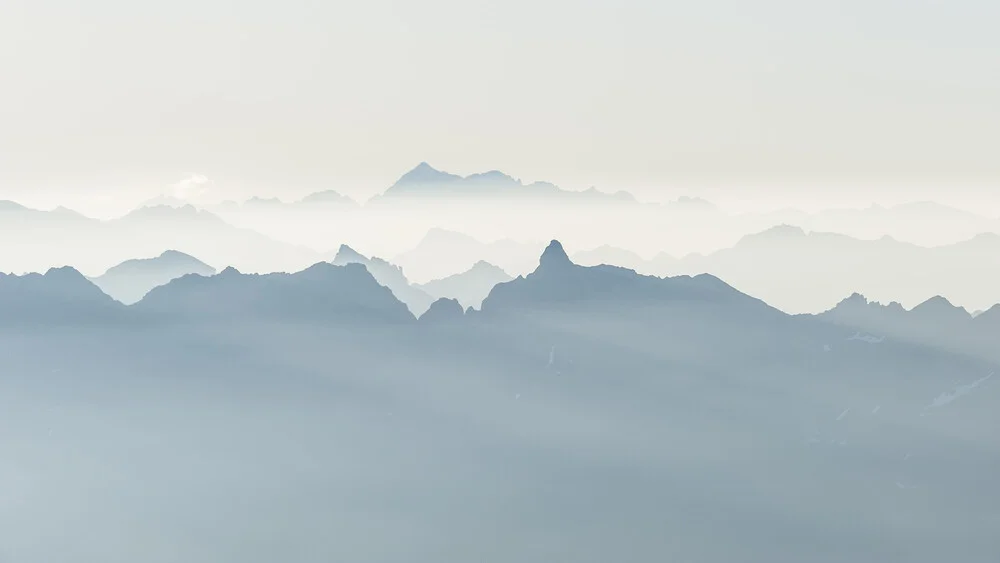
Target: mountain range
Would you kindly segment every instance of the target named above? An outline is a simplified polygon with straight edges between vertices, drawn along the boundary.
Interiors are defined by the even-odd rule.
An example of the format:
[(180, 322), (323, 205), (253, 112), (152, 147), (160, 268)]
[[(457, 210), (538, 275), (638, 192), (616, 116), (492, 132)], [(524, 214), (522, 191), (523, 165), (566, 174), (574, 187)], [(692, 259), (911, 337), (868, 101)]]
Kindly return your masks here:
[(788, 312), (819, 312), (827, 309), (847, 295), (858, 292), (880, 300), (897, 300), (911, 306), (935, 295), (942, 295), (961, 300), (972, 308), (987, 308), (1000, 299), (1000, 234), (984, 233), (962, 242), (936, 247), (923, 247), (886, 237), (875, 240), (862, 240), (834, 233), (808, 232), (797, 226), (781, 225), (742, 238), (735, 246), (705, 255), (692, 254), (679, 259), (662, 254), (648, 260), (619, 249), (604, 247), (575, 255), (581, 263), (591, 264), (618, 260), (639, 271), (659, 275), (711, 273)]
[[(70, 267), (24, 276), (0, 276), (0, 351), (5, 359), (0, 398), (5, 418), (3, 445), (19, 472), (0, 466), (4, 478), (48, 484), (19, 488), (18, 507), (0, 503), (7, 553), (53, 554), (32, 539), (41, 525), (25, 506), (45, 505), (57, 515), (86, 509), (92, 528), (67, 525), (59, 532), (78, 560), (95, 561), (110, 551), (135, 560), (153, 544), (184, 560), (271, 561), (302, 546), (329, 561), (474, 560), (645, 561), (648, 557), (719, 562), (809, 560), (820, 549), (829, 561), (881, 560), (937, 561), (961, 552), (963, 560), (986, 562), (998, 546), (991, 517), (1000, 498), (992, 484), (1000, 452), (993, 430), (998, 422), (995, 353), (949, 350), (947, 343), (868, 333), (827, 316), (788, 315), (711, 275), (652, 277), (622, 267), (575, 265), (558, 241), (551, 241), (531, 272), (494, 286), (477, 312), (447, 298), (434, 301), (419, 319), (346, 248), (343, 266), (321, 262), (295, 273), (247, 274), (228, 267), (214, 276), (186, 275), (153, 289), (135, 305), (123, 306)], [(942, 299), (915, 310), (932, 322), (962, 322)], [(122, 521), (141, 543), (119, 542)], [(402, 541), (372, 544), (373, 530)]]
[(537, 257), (544, 248), (544, 243), (520, 242), (509, 239), (503, 239), (486, 243), (466, 234), (441, 228), (434, 228), (427, 231), (415, 246), (393, 257), (392, 261), (402, 267), (416, 279), (425, 280), (436, 280), (471, 269), (476, 263), (483, 261), (495, 265), (508, 274), (525, 274), (533, 270), (537, 262)]
[(92, 219), (68, 210), (41, 211), (7, 203), (0, 206), (0, 236), (5, 241), (0, 247), (0, 264), (5, 271), (38, 272), (69, 264), (83, 271), (102, 272), (119, 263), (137, 256), (154, 256), (166, 249), (172, 249), (201, 258), (212, 264), (229, 264), (251, 271), (298, 270), (321, 259), (321, 254), (307, 248), (277, 241), (252, 230), (233, 226), (212, 213), (189, 205), (174, 207), (165, 205), (139, 208), (122, 217), (109, 220)]
[(453, 299), (464, 308), (471, 308), (479, 309), (483, 301), (496, 285), (510, 281), (514, 279), (502, 269), (485, 261), (479, 261), (466, 271), (422, 284), (418, 286), (429, 295), (439, 299), (444, 298)]
[(332, 260), (332, 264), (340, 266), (351, 264), (359, 264), (364, 266), (371, 274), (378, 283), (388, 288), (396, 298), (405, 303), (414, 315), (419, 316), (429, 308), (434, 298), (419, 287), (410, 284), (401, 268), (377, 257), (367, 257), (359, 253), (347, 245), (341, 245), (336, 255)]
[(196, 274), (202, 276), (212, 276), (217, 272), (214, 268), (189, 255), (173, 250), (168, 250), (153, 258), (137, 259), (128, 260), (109, 269), (102, 275), (91, 279), (104, 293), (125, 304), (131, 304), (140, 301), (151, 289), (165, 284), (174, 279), (190, 274)]
[(384, 203), (395, 200), (416, 201), (421, 198), (438, 199), (526, 201), (549, 201), (567, 204), (580, 203), (617, 203), (636, 204), (634, 196), (624, 191), (606, 193), (593, 188), (583, 191), (564, 190), (548, 182), (535, 182), (527, 184), (496, 170), (464, 176), (460, 176), (435, 169), (426, 162), (422, 162), (413, 169), (406, 173), (383, 193), (371, 199), (370, 203)]
[(869, 300), (861, 294), (855, 293), (841, 301), (833, 308), (820, 314), (819, 317), (836, 324), (856, 329), (875, 338), (891, 338), (910, 341), (954, 351), (1000, 360), (1000, 354), (995, 347), (1000, 336), (1000, 304), (996, 304), (985, 311), (973, 314), (940, 296), (933, 297), (908, 310), (897, 302), (885, 304)]

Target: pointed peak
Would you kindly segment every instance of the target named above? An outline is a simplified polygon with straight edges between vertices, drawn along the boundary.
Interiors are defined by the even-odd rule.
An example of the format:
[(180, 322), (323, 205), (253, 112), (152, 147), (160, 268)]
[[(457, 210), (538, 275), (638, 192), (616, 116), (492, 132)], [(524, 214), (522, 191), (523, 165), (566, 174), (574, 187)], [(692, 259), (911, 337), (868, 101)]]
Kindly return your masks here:
[(356, 251), (346, 244), (341, 244), (334, 260), (334, 264), (342, 264), (352, 262), (367, 262), (368, 258)]
[(558, 240), (552, 240), (542, 253), (539, 263), (539, 267), (560, 267), (573, 265), (562, 245)]
[(227, 276), (242, 275), (237, 269), (232, 266), (228, 266), (217, 275), (222, 276)]
[(936, 295), (929, 298), (923, 302), (917, 305), (914, 309), (920, 308), (923, 309), (931, 308), (944, 309), (957, 309), (958, 307), (954, 305), (946, 298), (940, 295)]
[(409, 184), (432, 184), (457, 180), (461, 180), (460, 176), (455, 175), (435, 169), (426, 162), (422, 162), (405, 174), (396, 182), (396, 185)]

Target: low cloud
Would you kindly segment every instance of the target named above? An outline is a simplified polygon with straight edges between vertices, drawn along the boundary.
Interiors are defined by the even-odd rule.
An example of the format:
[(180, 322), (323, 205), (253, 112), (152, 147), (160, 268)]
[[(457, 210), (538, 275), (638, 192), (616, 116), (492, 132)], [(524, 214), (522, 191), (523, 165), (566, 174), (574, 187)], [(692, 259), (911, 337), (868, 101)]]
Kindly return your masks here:
[(170, 185), (168, 189), (168, 195), (183, 200), (189, 200), (196, 199), (204, 195), (208, 190), (211, 183), (206, 176), (198, 174), (193, 174), (176, 183)]

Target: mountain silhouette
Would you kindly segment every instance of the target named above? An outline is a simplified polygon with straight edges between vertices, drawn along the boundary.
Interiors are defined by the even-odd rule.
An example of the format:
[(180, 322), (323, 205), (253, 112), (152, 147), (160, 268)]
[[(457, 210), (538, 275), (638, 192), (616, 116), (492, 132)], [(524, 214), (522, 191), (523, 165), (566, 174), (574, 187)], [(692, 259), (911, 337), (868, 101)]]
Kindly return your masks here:
[(693, 304), (697, 303), (730, 308), (752, 307), (761, 310), (773, 310), (762, 302), (739, 292), (717, 278), (707, 274), (666, 278), (642, 275), (632, 270), (615, 266), (581, 266), (573, 263), (559, 241), (553, 239), (541, 254), (538, 267), (530, 274), (496, 286), (482, 304), (482, 312), (553, 307), (578, 307), (586, 311), (591, 305), (611, 310), (616, 308), (631, 309), (638, 305), (677, 303)]
[(415, 247), (393, 257), (392, 261), (404, 268), (406, 272), (414, 274), (416, 278), (430, 281), (444, 278), (457, 273), (465, 272), (481, 261), (495, 265), (507, 273), (520, 274), (531, 272), (537, 263), (537, 257), (544, 248), (544, 243), (526, 243), (505, 239), (489, 242), (482, 242), (464, 233), (440, 228), (433, 228), (428, 230)]
[(298, 204), (312, 205), (319, 204), (325, 205), (329, 204), (348, 205), (358, 205), (353, 199), (334, 190), (325, 190), (323, 191), (315, 192), (308, 195), (299, 200)]
[(28, 324), (37, 325), (91, 324), (109, 322), (122, 319), (124, 307), (106, 294), (73, 267), (50, 268), (45, 274), (31, 273), (19, 276), (0, 273), (0, 323), (22, 325)]
[(109, 269), (102, 275), (90, 280), (108, 295), (125, 304), (131, 304), (139, 301), (151, 289), (188, 274), (196, 274), (209, 277), (217, 272), (214, 268), (187, 254), (173, 250), (168, 250), (153, 258), (131, 259)]
[(606, 193), (592, 188), (585, 191), (575, 191), (563, 190), (548, 182), (535, 182), (528, 185), (497, 170), (474, 174), (464, 177), (437, 170), (425, 162), (421, 163), (405, 174), (382, 194), (373, 198), (372, 202), (384, 202), (398, 198), (478, 198), (512, 200), (526, 199), (587, 203), (637, 203), (634, 197), (627, 192)]
[(327, 324), (366, 324), (372, 322), (405, 322), (414, 320), (413, 314), (388, 289), (377, 282), (362, 264), (333, 265), (321, 262), (297, 273), (243, 274), (230, 266), (214, 276), (188, 275), (153, 289), (133, 307), (137, 312), (158, 317), (199, 321), (251, 319), (285, 322), (315, 322)]
[[(784, 223), (798, 225), (811, 232), (835, 232), (865, 240), (877, 239), (887, 235), (924, 246), (936, 246), (969, 238), (979, 233), (999, 230), (1000, 225), (995, 218), (987, 217), (930, 201), (917, 201), (888, 206), (874, 204), (863, 208), (827, 209), (811, 213), (793, 209), (785, 209), (762, 213), (746, 214), (733, 218), (750, 230), (759, 230), (767, 226)], [(936, 229), (928, 230), (925, 226), (934, 224)]]
[(380, 284), (389, 288), (395, 296), (408, 306), (415, 316), (420, 316), (429, 308), (434, 298), (418, 287), (411, 285), (404, 274), (401, 268), (377, 257), (368, 258), (346, 245), (341, 245), (336, 255), (332, 261), (333, 265), (362, 264)]
[(485, 261), (479, 261), (466, 271), (420, 285), (418, 286), (430, 295), (437, 298), (453, 298), (465, 308), (471, 307), (478, 308), (495, 285), (514, 279), (500, 268)]
[(232, 225), (213, 213), (185, 204), (176, 206), (160, 205), (138, 208), (121, 217), (108, 220), (93, 219), (63, 208), (45, 211), (12, 204), (3, 212), (4, 220), (0, 222), (0, 234), (6, 243), (0, 249), (0, 262), (6, 270), (42, 272), (56, 265), (71, 264), (80, 271), (97, 274), (115, 265), (138, 256), (154, 256), (168, 248), (194, 256), (211, 264), (230, 264), (248, 271), (297, 271), (322, 259), (322, 255), (310, 249), (278, 241), (252, 230)]
[[(670, 275), (710, 273), (741, 289), (763, 299), (771, 305), (792, 313), (818, 313), (829, 309), (844, 296), (857, 291), (875, 299), (899, 301), (910, 306), (923, 302), (933, 295), (941, 295), (957, 300), (960, 296), (971, 308), (987, 308), (1000, 299), (1000, 235), (984, 233), (958, 243), (934, 247), (922, 247), (886, 236), (873, 240), (863, 240), (836, 233), (809, 232), (796, 225), (779, 225), (744, 236), (733, 246), (704, 255), (692, 254), (674, 260), (659, 255), (652, 260), (630, 259), (630, 266), (643, 273), (658, 275)], [(614, 254), (608, 250), (581, 254), (581, 261), (592, 263)]]
[(829, 310), (819, 314), (818, 318), (877, 336), (883, 336), (999, 360), (1000, 354), (996, 349), (995, 343), (1000, 339), (1000, 305), (995, 305), (989, 309), (976, 315), (971, 314), (965, 309), (952, 304), (943, 296), (935, 296), (908, 310), (897, 302), (885, 304), (870, 300), (858, 293), (854, 293)]
[(440, 298), (433, 302), (426, 312), (424, 312), (419, 318), (420, 323), (436, 323), (460, 321), (464, 315), (464, 311), (461, 304), (456, 299), (444, 298)]

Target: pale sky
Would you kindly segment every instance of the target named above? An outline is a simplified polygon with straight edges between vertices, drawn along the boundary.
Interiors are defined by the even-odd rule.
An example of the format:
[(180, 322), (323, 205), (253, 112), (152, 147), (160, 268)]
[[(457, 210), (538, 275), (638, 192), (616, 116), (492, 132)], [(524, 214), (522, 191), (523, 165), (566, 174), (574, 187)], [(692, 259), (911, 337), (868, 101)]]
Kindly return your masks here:
[(130, 0), (4, 0), (0, 14), (0, 198), (45, 205), (130, 205), (194, 178), (204, 197), (241, 199), (254, 195), (293, 198), (328, 187), (364, 200), (422, 160), (459, 174), (498, 169), (525, 180), (549, 180), (568, 188), (628, 189), (647, 199), (667, 199), (686, 192), (746, 200), (764, 196), (798, 202), (877, 198), (924, 199), (999, 205), (1000, 182), (1000, 3), (990, 0), (692, 1), (456, 0), (333, 2), (329, 1), (185, 0), (138, 2)]

